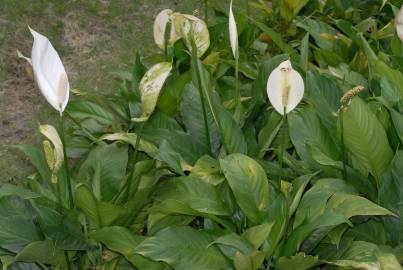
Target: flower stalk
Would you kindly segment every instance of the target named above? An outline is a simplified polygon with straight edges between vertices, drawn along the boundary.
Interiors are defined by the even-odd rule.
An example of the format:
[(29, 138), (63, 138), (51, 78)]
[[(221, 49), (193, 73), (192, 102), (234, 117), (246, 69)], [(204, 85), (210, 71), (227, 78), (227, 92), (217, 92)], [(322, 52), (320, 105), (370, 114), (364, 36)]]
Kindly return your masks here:
[[(70, 174), (67, 157), (66, 146), (65, 138), (64, 119), (63, 114), (61, 114), (59, 119), (60, 129), (60, 135), (63, 147), (64, 161), (64, 167), (66, 175), (66, 180), (68, 195), (69, 208), (72, 209), (74, 208), (73, 191), (72, 193), (71, 179)], [(59, 182), (58, 185), (60, 184)]]
[(338, 111), (339, 121), (341, 133), (342, 154), (343, 170), (343, 178), (347, 180), (347, 158), (344, 139), (344, 112), (346, 112), (348, 108), (351, 103), (352, 99), (360, 93), (366, 89), (362, 86), (357, 86), (348, 91), (341, 97), (340, 101), (341, 105)]

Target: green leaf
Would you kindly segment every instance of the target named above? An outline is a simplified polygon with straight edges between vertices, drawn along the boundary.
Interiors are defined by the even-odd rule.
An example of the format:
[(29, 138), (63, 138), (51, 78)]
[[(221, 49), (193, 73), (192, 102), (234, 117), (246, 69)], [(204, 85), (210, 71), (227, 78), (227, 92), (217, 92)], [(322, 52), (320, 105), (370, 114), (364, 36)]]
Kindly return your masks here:
[(178, 110), (182, 97), (187, 85), (191, 80), (191, 72), (186, 72), (176, 77), (170, 78), (167, 81), (164, 91), (162, 91), (161, 95), (158, 101), (158, 108), (163, 112), (168, 115), (172, 115)]
[(158, 232), (155, 236), (149, 237), (136, 248), (136, 253), (142, 255), (155, 261), (162, 261), (168, 264), (176, 270), (200, 269), (221, 269), (231, 267), (229, 262), (216, 246), (208, 246), (214, 239), (213, 234), (207, 231), (199, 231), (189, 227), (171, 227)]
[(307, 270), (318, 265), (322, 264), (318, 256), (315, 256), (307, 255), (304, 253), (298, 253), (297, 255), (288, 257), (281, 257), (278, 262), (275, 269), (278, 270), (286, 270), (290, 269), (297, 270)]
[(340, 192), (350, 194), (356, 193), (355, 189), (344, 181), (340, 179), (330, 179), (321, 179), (316, 182), (311, 189), (308, 190), (304, 195), (297, 209), (293, 226), (293, 228), (297, 228), (299, 226), (304, 223), (308, 223), (312, 222), (324, 212), (326, 207), (326, 204), (330, 197), (334, 195), (336, 192)]
[(220, 160), (220, 164), (224, 174), (234, 194), (238, 204), (250, 220), (255, 223), (260, 223), (264, 218), (264, 214), (267, 210), (269, 199), (268, 197), (269, 191), (268, 181), (264, 170), (256, 161), (251, 158), (241, 154), (232, 154), (223, 159)]
[[(137, 139), (137, 134), (133, 133), (127, 133), (119, 132), (121, 133), (106, 134), (99, 138), (100, 140), (117, 141), (127, 143), (131, 145), (135, 148)], [(158, 148), (154, 145), (146, 140), (142, 138), (141, 138), (139, 142), (139, 151), (142, 151), (148, 154), (149, 156), (154, 157), (158, 151)]]
[(263, 158), (266, 152), (270, 147), (273, 142), (277, 136), (281, 128), (283, 127), (284, 123), (280, 114), (276, 113), (273, 111), (268, 118), (267, 121), (266, 125), (260, 130), (258, 137), (259, 158)]
[(32, 218), (36, 214), (33, 210), (29, 202), (14, 196), (10, 196), (8, 197), (4, 197), (0, 199), (0, 247), (7, 250), (17, 253), (18, 252), (29, 243), (41, 240), (36, 226)]
[(386, 133), (382, 125), (366, 103), (358, 97), (355, 97), (352, 101), (346, 112), (342, 113), (344, 128), (343, 132), (345, 145), (352, 155), (358, 164), (370, 172), (375, 178), (379, 187), (381, 183), (381, 176), (384, 173), (393, 157), (393, 153), (388, 141)]
[(289, 213), (289, 217), (291, 217), (295, 212), (298, 207), (306, 187), (314, 176), (316, 175), (314, 174), (309, 174), (311, 175), (307, 175), (301, 176), (294, 180), (292, 183), (291, 201)]
[(141, 104), (142, 112), (141, 116), (131, 119), (134, 121), (139, 122), (143, 122), (147, 120), (153, 112), (157, 104), (158, 99), (161, 90), (172, 68), (172, 63), (166, 62), (155, 64), (150, 70), (148, 70), (142, 79), (139, 86), (141, 97)]
[(106, 144), (101, 144), (92, 149), (92, 150), (79, 168), (76, 179), (80, 180), (80, 182), (87, 183), (98, 200), (110, 201), (116, 194), (125, 180), (126, 168), (128, 157), (127, 146), (119, 146), (116, 144), (104, 145)]
[(1, 198), (13, 195), (17, 196), (23, 199), (33, 199), (41, 197), (41, 195), (31, 191), (19, 186), (17, 186), (10, 184), (2, 184), (0, 188), (0, 198)]
[(234, 259), (234, 263), (236, 270), (259, 270), (262, 265), (265, 258), (264, 253), (260, 251), (256, 250), (252, 254), (246, 255), (240, 252), (236, 252)]
[(221, 215), (228, 216), (232, 213), (230, 211), (223, 202), (214, 186), (201, 180), (196, 177), (189, 176), (187, 177), (180, 177), (167, 180), (161, 185), (157, 191), (155, 199), (158, 201), (173, 200), (183, 203), (198, 212), (214, 215)]
[(90, 224), (94, 228), (99, 228), (110, 225), (117, 221), (121, 217), (127, 213), (125, 209), (121, 207), (114, 205), (110, 203), (98, 201), (93, 194), (85, 184), (81, 184), (76, 187), (74, 195), (75, 203), (76, 207), (84, 213)]
[(269, 27), (263, 23), (255, 21), (253, 23), (258, 27), (264, 32), (271, 37), (272, 41), (285, 53), (289, 54), (290, 55), (292, 59), (297, 59), (298, 55), (296, 51), (295, 51), (293, 47), (283, 40), (281, 35), (273, 29)]
[(306, 86), (306, 95), (308, 100), (312, 102), (316, 112), (322, 123), (327, 129), (329, 133), (334, 140), (336, 137), (336, 128), (337, 119), (335, 116), (340, 106), (340, 99), (342, 96), (342, 92), (337, 85), (336, 81), (319, 74), (315, 72), (310, 71), (307, 73)]
[[(208, 144), (206, 136), (206, 129), (203, 114), (202, 105), (199, 92), (197, 88), (191, 83), (186, 86), (183, 93), (183, 97), (180, 109), (183, 121), (187, 131), (193, 138), (195, 140), (202, 144)], [(206, 110), (209, 133), (210, 138), (210, 142), (213, 147), (213, 151), (218, 148), (219, 140), (219, 136), (217, 127), (214, 122), (214, 119), (212, 115), (211, 110)]]
[(66, 215), (62, 215), (55, 210), (50, 208), (42, 207), (35, 207), (39, 215), (39, 219), (38, 219), (40, 227), (43, 233), (47, 239), (51, 239), (53, 244), (55, 248), (62, 250), (86, 250), (88, 247), (84, 234), (83, 234), (81, 225), (70, 217)]
[(67, 107), (67, 113), (77, 120), (82, 121), (86, 119), (93, 119), (104, 125), (113, 125), (118, 122), (114, 114), (106, 110), (102, 107), (96, 103), (88, 101), (78, 100), (70, 101)]
[(212, 88), (211, 76), (200, 60), (197, 60), (196, 67), (196, 71), (194, 71), (200, 75), (200, 84), (202, 88), (203, 97), (205, 100), (209, 108), (215, 123), (218, 128), (222, 144), (223, 144), (224, 148), (228, 154), (235, 153), (247, 153), (247, 145), (244, 136), (240, 127), (233, 117), (231, 113), (225, 109), (219, 99), (217, 93), (213, 92)]
[(289, 131), (291, 140), (302, 160), (309, 162), (313, 162), (308, 146), (314, 146), (323, 153), (335, 160), (339, 160), (340, 156), (341, 156), (340, 149), (321, 122), (317, 114), (313, 108), (305, 108), (301, 113), (297, 112), (293, 112), (288, 115)]
[(24, 249), (19, 252), (15, 257), (15, 261), (34, 262), (53, 265), (58, 265), (66, 269), (66, 263), (64, 255), (62, 250), (55, 248), (51, 240), (45, 240), (41, 241), (33, 242), (24, 247)]
[(142, 242), (147, 238), (143, 236), (139, 236), (135, 235), (127, 229), (123, 227), (115, 226), (110, 227), (105, 227), (101, 229), (95, 231), (90, 234), (90, 238), (100, 242), (104, 244), (107, 248), (113, 251), (118, 252), (124, 256), (129, 262), (139, 269), (151, 269), (149, 270), (165, 269), (164, 265), (150, 260), (142, 256), (135, 253), (135, 248)]
[(351, 217), (360, 215), (363, 216), (388, 215), (395, 215), (387, 209), (381, 207), (378, 205), (362, 197), (356, 195), (350, 194), (336, 193), (331, 197), (327, 203), (325, 211), (329, 211), (341, 214), (347, 219), (351, 218)]
[(225, 179), (220, 170), (219, 163), (217, 160), (207, 155), (202, 157), (201, 157), (196, 163), (192, 169), (191, 174), (191, 176), (195, 176), (199, 178), (207, 183), (214, 185), (217, 185), (223, 182)]
[(306, 34), (302, 40), (301, 43), (301, 48), (300, 65), (306, 73), (307, 70), (308, 72), (309, 58), (309, 33), (306, 33)]
[(241, 252), (244, 254), (249, 255), (254, 252), (255, 249), (252, 244), (242, 237), (235, 233), (230, 233), (217, 238), (210, 244), (212, 245), (214, 244), (219, 245), (223, 245), (232, 247)]
[[(373, 270), (377, 270), (386, 269), (388, 268), (383, 268), (380, 264), (376, 255), (379, 250), (378, 246), (372, 243), (365, 242), (361, 241), (354, 241), (350, 247), (342, 254), (340, 258), (334, 260), (330, 260), (328, 263), (332, 265), (336, 265), (341, 267), (345, 267), (358, 269)], [(397, 270), (402, 268), (391, 268)], [(388, 262), (393, 263), (393, 259)]]
[(269, 217), (267, 218), (268, 222), (275, 222), (271, 230), (267, 239), (268, 245), (268, 249), (266, 252), (266, 257), (269, 258), (278, 250), (278, 246), (286, 231), (288, 225), (289, 219), (289, 204), (287, 200), (281, 192), (271, 204), (267, 212)]
[(264, 242), (267, 238), (271, 231), (274, 224), (274, 222), (269, 222), (271, 223), (265, 223), (249, 228), (243, 232), (242, 237), (252, 244), (255, 249), (258, 249)]
[(32, 164), (38, 171), (43, 181), (50, 181), (51, 172), (50, 172), (44, 153), (38, 148), (34, 146), (23, 144), (15, 146), (24, 153)]
[(305, 252), (310, 253), (316, 246), (332, 229), (341, 224), (350, 222), (343, 215), (336, 213), (328, 212), (321, 215), (315, 219), (308, 223), (306, 223), (293, 230), (291, 234), (288, 238), (282, 251), (282, 254), (286, 256), (291, 256), (296, 252), (300, 250)]
[(176, 152), (175, 151), (169, 143), (165, 140), (163, 140), (160, 145), (158, 154), (155, 158), (168, 164), (169, 167), (176, 173), (180, 175), (184, 175), (185, 168), (181, 165), (185, 162), (184, 161), (180, 154)]
[(390, 241), (396, 245), (397, 245), (403, 242), (403, 224), (402, 220), (403, 214), (403, 169), (402, 165), (403, 159), (403, 151), (398, 151), (392, 161), (390, 168), (386, 171), (384, 175), (382, 184), (379, 193), (379, 200), (381, 205), (395, 213), (396, 216), (383, 217), (383, 221), (388, 232)]
[(397, 133), (402, 144), (403, 142), (403, 115), (398, 112), (395, 110), (391, 108), (390, 107), (390, 112), (394, 126), (395, 126), (396, 130)]

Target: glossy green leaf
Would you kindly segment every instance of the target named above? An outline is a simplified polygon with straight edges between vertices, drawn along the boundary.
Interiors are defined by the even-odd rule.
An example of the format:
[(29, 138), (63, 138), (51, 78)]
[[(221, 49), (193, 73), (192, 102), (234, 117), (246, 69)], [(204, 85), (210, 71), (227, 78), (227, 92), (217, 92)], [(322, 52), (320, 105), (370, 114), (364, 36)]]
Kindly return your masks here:
[(240, 252), (236, 252), (234, 259), (234, 263), (235, 267), (236, 270), (258, 270), (262, 266), (265, 256), (264, 258), (264, 253), (260, 251), (254, 251), (251, 255), (246, 255)]
[(208, 246), (214, 240), (214, 236), (208, 231), (201, 231), (188, 227), (170, 227), (159, 232), (154, 236), (148, 238), (144, 241), (135, 249), (136, 253), (144, 256), (152, 260), (165, 262), (175, 269), (179, 270), (196, 269), (220, 269), (230, 267), (230, 263), (216, 246)]
[(40, 241), (30, 243), (22, 250), (15, 256), (15, 261), (34, 262), (45, 264), (48, 264), (56, 266), (60, 266), (64, 268), (66, 267), (66, 263), (63, 251), (59, 249), (55, 249), (51, 240), (46, 240)]
[(397, 245), (403, 242), (403, 224), (402, 220), (403, 212), (403, 169), (402, 165), (403, 159), (403, 151), (398, 151), (393, 159), (390, 167), (384, 175), (383, 181), (379, 193), (379, 200), (381, 205), (393, 212), (397, 216), (393, 216), (385, 217), (383, 219), (385, 226), (389, 235), (389, 240), (393, 243)]
[(257, 223), (261, 222), (263, 220), (265, 211), (267, 210), (269, 197), (268, 199), (269, 190), (268, 181), (264, 170), (258, 163), (251, 158), (241, 154), (232, 154), (223, 159), (220, 160), (220, 164), (224, 174), (232, 190), (239, 205), (246, 215), (252, 222)]
[(344, 124), (344, 128), (343, 132), (345, 145), (360, 166), (371, 173), (376, 179), (379, 187), (380, 186), (382, 173), (384, 173), (393, 157), (393, 153), (388, 141), (386, 133), (382, 125), (366, 103), (360, 98), (356, 97), (352, 101), (346, 112), (342, 114)]
[[(137, 139), (137, 134), (133, 133), (115, 133), (111, 134), (107, 134), (100, 137), (100, 140), (115, 141), (117, 141), (127, 143), (131, 145), (135, 148)], [(158, 151), (157, 147), (151, 143), (142, 138), (141, 138), (139, 142), (139, 151), (142, 151), (148, 154), (149, 156), (154, 157)]]
[(157, 191), (156, 197), (156, 201), (173, 200), (183, 203), (197, 212), (214, 215), (230, 215), (231, 213), (223, 203), (215, 187), (211, 184), (205, 182), (196, 177), (189, 176), (187, 177), (182, 177), (170, 179), (164, 182)]
[(154, 110), (157, 104), (158, 99), (161, 90), (166, 80), (170, 73), (172, 68), (172, 64), (167, 62), (163, 62), (155, 65), (149, 70), (146, 73), (142, 79), (139, 86), (141, 97), (141, 104), (142, 112), (141, 116), (131, 119), (134, 121), (139, 122), (143, 122), (147, 120), (150, 116)]
[(101, 106), (96, 103), (88, 101), (76, 100), (78, 101), (70, 101), (67, 108), (67, 113), (77, 120), (82, 121), (86, 119), (93, 119), (104, 125), (113, 125), (117, 123), (117, 119), (115, 115)]
[(311, 268), (321, 264), (321, 262), (317, 256), (306, 255), (305, 253), (298, 253), (297, 255), (288, 257), (281, 257), (278, 262), (275, 269), (282, 270), (294, 269), (295, 270), (306, 270), (311, 269)]
[(217, 160), (211, 157), (206, 155), (206, 156), (201, 157), (196, 163), (192, 169), (191, 174), (193, 176), (195, 176), (208, 183), (213, 185), (217, 185), (225, 181), (225, 179), (220, 170), (219, 163)]
[(258, 27), (264, 32), (268, 35), (270, 36), (273, 41), (283, 52), (288, 54), (290, 55), (292, 59), (297, 59), (297, 54), (293, 47), (283, 40), (282, 36), (272, 28), (268, 26), (263, 23), (254, 21), (256, 22), (253, 23)]
[(105, 145), (104, 143), (94, 147), (80, 167), (76, 178), (81, 182), (88, 184), (96, 198), (99, 200), (108, 201), (112, 199), (118, 191), (125, 179), (126, 169), (128, 158), (128, 146), (119, 146), (116, 144)]
[(304, 160), (312, 163), (313, 161), (308, 147), (313, 146), (320, 150), (321, 152), (335, 160), (339, 160), (341, 155), (339, 146), (335, 142), (321, 122), (317, 114), (313, 108), (306, 108), (301, 113), (297, 112), (290, 113), (288, 116), (289, 130), (291, 140), (296, 149), (299, 156)]
[(121, 217), (127, 213), (125, 209), (121, 207), (114, 205), (110, 203), (98, 201), (86, 185), (82, 184), (76, 187), (74, 194), (75, 204), (85, 215), (90, 224), (94, 228), (99, 228), (110, 225), (117, 221)]
[[(205, 124), (203, 114), (202, 105), (199, 92), (197, 88), (193, 84), (189, 84), (184, 88), (183, 96), (180, 109), (182, 117), (188, 133), (193, 137), (193, 140), (195, 140), (202, 144), (208, 144)], [(213, 149), (217, 149), (219, 142), (219, 136), (217, 127), (215, 124), (213, 116), (211, 110), (207, 110), (207, 119), (210, 141), (210, 142), (213, 147)]]
[(110, 250), (118, 252), (123, 255), (126, 259), (136, 267), (140, 269), (151, 269), (149, 270), (165, 269), (164, 265), (150, 260), (142, 256), (135, 253), (135, 248), (147, 238), (142, 236), (135, 235), (127, 229), (123, 227), (113, 226), (111, 227), (105, 227), (101, 229), (95, 231), (90, 234), (90, 238), (100, 242), (104, 244)]

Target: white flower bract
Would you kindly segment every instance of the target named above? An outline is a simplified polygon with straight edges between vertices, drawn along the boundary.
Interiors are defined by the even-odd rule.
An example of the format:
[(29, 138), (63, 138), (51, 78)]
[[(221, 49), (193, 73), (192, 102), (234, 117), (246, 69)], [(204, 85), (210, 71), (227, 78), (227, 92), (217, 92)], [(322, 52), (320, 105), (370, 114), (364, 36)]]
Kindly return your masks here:
[(268, 97), (272, 105), (277, 112), (283, 115), (285, 110), (286, 114), (293, 110), (299, 104), (303, 97), (304, 93), (304, 82), (300, 74), (292, 68), (291, 62), (288, 60), (281, 63), (277, 68), (273, 70), (269, 77), (267, 84), (267, 91)]

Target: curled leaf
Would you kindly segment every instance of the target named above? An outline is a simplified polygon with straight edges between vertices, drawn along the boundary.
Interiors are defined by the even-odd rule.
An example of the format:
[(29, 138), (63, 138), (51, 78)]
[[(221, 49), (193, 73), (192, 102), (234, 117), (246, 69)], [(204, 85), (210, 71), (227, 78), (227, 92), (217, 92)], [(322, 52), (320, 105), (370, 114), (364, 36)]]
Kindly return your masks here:
[(139, 87), (141, 95), (141, 99), (142, 115), (136, 118), (131, 119), (136, 122), (143, 122), (147, 120), (155, 109), (160, 92), (172, 68), (172, 64), (167, 62), (155, 64), (150, 70), (149, 69), (142, 79)]

